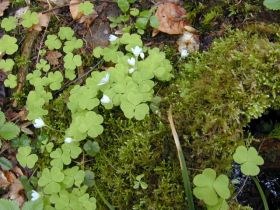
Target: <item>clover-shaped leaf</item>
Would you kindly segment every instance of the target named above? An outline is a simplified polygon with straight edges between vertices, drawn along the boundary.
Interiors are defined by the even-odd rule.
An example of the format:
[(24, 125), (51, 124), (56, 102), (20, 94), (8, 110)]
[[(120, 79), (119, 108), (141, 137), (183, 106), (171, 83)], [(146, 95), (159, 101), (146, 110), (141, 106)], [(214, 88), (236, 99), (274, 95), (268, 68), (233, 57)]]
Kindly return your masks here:
[(0, 59), (0, 69), (4, 70), (6, 72), (12, 71), (13, 67), (15, 63), (12, 59), (5, 59), (7, 60), (2, 59), (1, 61)]
[(239, 164), (241, 165), (241, 172), (246, 175), (249, 176), (255, 176), (259, 174), (260, 170), (258, 166), (259, 165), (263, 165), (264, 163), (264, 161), (262, 157), (258, 155), (258, 153), (254, 147), (250, 147), (248, 150), (245, 146), (238, 146), (233, 156), (234, 161)]
[(17, 19), (15, 17), (11, 16), (7, 17), (9, 18), (4, 18), (1, 23), (1, 27), (6, 31), (8, 32), (16, 28), (17, 24)]
[(69, 39), (71, 40), (65, 42), (65, 47), (64, 45), (63, 50), (65, 53), (69, 53), (76, 49), (78, 49), (82, 47), (83, 45), (83, 41), (80, 39), (78, 39), (74, 37), (71, 38), (73, 39)]
[(66, 55), (63, 60), (64, 60), (64, 67), (67, 69), (71, 70), (75, 70), (77, 66), (78, 67), (82, 65), (82, 63), (81, 56), (79, 55), (74, 55), (71, 53), (70, 53), (66, 54)]
[(61, 188), (60, 184), (64, 179), (64, 175), (61, 171), (61, 169), (56, 167), (52, 167), (50, 171), (48, 168), (44, 168), (42, 172), (42, 174), (38, 181), (38, 185), (41, 187), (44, 187), (44, 192), (47, 194), (53, 194), (59, 192)]
[(83, 147), (86, 152), (88, 155), (93, 157), (100, 152), (100, 148), (98, 142), (94, 141), (92, 141), (88, 140), (84, 145)]
[(149, 106), (145, 103), (138, 104), (136, 105), (128, 101), (124, 100), (125, 101), (122, 101), (120, 106), (122, 111), (123, 111), (125, 116), (130, 119), (131, 118), (135, 117), (135, 119), (139, 120), (143, 120), (145, 117), (149, 112)]
[(216, 179), (216, 173), (213, 169), (207, 168), (200, 174), (195, 176), (193, 182), (196, 187), (194, 188), (193, 192), (195, 196), (199, 199), (203, 200), (207, 205), (212, 206), (217, 205), (220, 198), (224, 199), (228, 199), (230, 196), (230, 192), (228, 186), (229, 182), (228, 177), (224, 175), (219, 175)]
[(0, 54), (3, 53), (7, 53), (5, 54), (11, 55), (17, 51), (18, 49), (18, 45), (16, 44), (17, 40), (17, 39), (8, 35), (4, 35), (0, 40)]
[(41, 70), (45, 71), (43, 72), (48, 72), (50, 68), (50, 66), (47, 62), (46, 60), (42, 59), (40, 59), (40, 62), (36, 64), (36, 69)]
[(58, 35), (61, 40), (71, 40), (74, 34), (74, 31), (69, 27), (60, 27), (58, 34)]
[(50, 153), (50, 156), (53, 160), (49, 163), (54, 167), (56, 167), (62, 169), (63, 167), (63, 165), (69, 165), (71, 162), (71, 160), (69, 152), (65, 152), (61, 150), (63, 149), (58, 148), (57, 149)]
[(69, 153), (69, 156), (73, 159), (75, 159), (81, 154), (82, 150), (77, 142), (73, 142), (69, 143), (64, 143), (62, 146), (62, 147), (63, 152), (67, 153), (65, 152)]
[(80, 187), (80, 186), (83, 182), (85, 177), (85, 172), (83, 170), (79, 170), (78, 166), (74, 166), (74, 167), (64, 170), (65, 178), (62, 183), (66, 185), (66, 188), (70, 188), (71, 187), (75, 184), (75, 186)]
[(38, 13), (29, 11), (27, 11), (27, 12), (23, 14), (22, 19), (23, 19), (21, 24), (22, 24), (23, 27), (28, 28), (33, 27), (31, 26), (35, 25), (39, 23), (39, 18)]
[(38, 160), (38, 156), (35, 154), (31, 154), (31, 147), (29, 146), (24, 146), (26, 147), (21, 147), (18, 149), (18, 153), (17, 153), (16, 157), (21, 166), (31, 168), (33, 168), (35, 164)]
[(48, 79), (50, 83), (50, 89), (53, 90), (59, 90), (61, 88), (61, 84), (63, 80), (63, 76), (60, 71), (56, 71), (54, 72), (50, 72), (48, 75)]
[(62, 44), (58, 37), (55, 35), (48, 35), (47, 38), (46, 42), (45, 40), (45, 45), (47, 46), (49, 50), (60, 49)]
[(93, 13), (93, 4), (91, 2), (87, 1), (84, 2), (79, 4), (79, 10), (82, 14), (87, 15), (89, 15)]
[(5, 79), (4, 83), (5, 87), (14, 88), (17, 86), (17, 77), (15, 75), (11, 74), (9, 74), (7, 78), (8, 79)]

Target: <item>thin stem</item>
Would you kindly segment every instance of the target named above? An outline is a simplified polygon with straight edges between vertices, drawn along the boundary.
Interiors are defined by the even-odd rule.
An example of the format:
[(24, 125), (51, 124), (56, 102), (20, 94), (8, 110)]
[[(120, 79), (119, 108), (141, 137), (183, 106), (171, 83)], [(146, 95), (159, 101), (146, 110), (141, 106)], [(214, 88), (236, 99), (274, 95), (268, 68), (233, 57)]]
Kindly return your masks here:
[(266, 198), (266, 197), (263, 190), (262, 189), (262, 188), (257, 178), (256, 177), (252, 177), (253, 182), (254, 181), (259, 192), (264, 206), (264, 210), (269, 210), (268, 204)]
[(95, 190), (96, 188), (97, 193), (100, 197), (101, 199), (104, 203), (109, 209), (110, 210), (115, 210), (115, 207), (110, 204), (99, 190), (96, 184), (94, 184)]
[(187, 201), (188, 209), (191, 210), (195, 210), (193, 199), (192, 190), (190, 182), (188, 169), (187, 169), (185, 160), (180, 143), (178, 135), (176, 131), (172, 115), (172, 113), (171, 106), (170, 109), (168, 111), (168, 121), (169, 121), (175, 143), (177, 149), (178, 155), (179, 160), (182, 173), (183, 180), (185, 191), (187, 197)]

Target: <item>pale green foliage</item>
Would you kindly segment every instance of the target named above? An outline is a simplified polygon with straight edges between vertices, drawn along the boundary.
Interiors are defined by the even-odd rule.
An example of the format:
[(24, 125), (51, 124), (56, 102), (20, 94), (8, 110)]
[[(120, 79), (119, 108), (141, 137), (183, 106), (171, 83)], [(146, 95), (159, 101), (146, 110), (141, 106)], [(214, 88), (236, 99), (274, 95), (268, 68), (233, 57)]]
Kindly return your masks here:
[(10, 200), (2, 199), (0, 199), (0, 209), (7, 210), (19, 210), (18, 204), (14, 201)]
[(49, 85), (51, 90), (57, 90), (61, 88), (61, 84), (63, 80), (63, 76), (60, 71), (54, 71), (56, 72), (51, 72), (48, 74), (48, 78), (50, 85)]
[(79, 148), (79, 144), (73, 142), (71, 143), (63, 144), (61, 148), (58, 148), (54, 151), (50, 153), (50, 156), (53, 160), (50, 162), (52, 166), (54, 166), (62, 169), (63, 167), (63, 165), (68, 165), (71, 163), (71, 159), (75, 159), (79, 156), (82, 151), (80, 147)]
[(58, 35), (61, 40), (71, 40), (74, 34), (74, 31), (69, 27), (60, 27), (58, 34)]
[(64, 45), (63, 50), (65, 53), (69, 53), (76, 49), (80, 49), (83, 45), (83, 41), (80, 39), (78, 39), (74, 37), (73, 36), (70, 40), (65, 42), (65, 47)]
[(18, 136), (18, 135), (20, 131), (19, 127), (13, 123), (9, 122), (6, 122), (4, 113), (2, 112), (0, 112), (0, 136), (1, 138), (6, 140), (10, 140)]
[(8, 32), (16, 28), (17, 26), (17, 19), (15, 17), (11, 16), (7, 17), (9, 18), (4, 18), (1, 23), (1, 28), (2, 28), (6, 31)]
[(9, 74), (7, 78), (6, 80), (5, 78), (4, 84), (5, 86), (11, 88), (15, 88), (17, 85), (17, 77), (15, 75), (11, 74)]
[(147, 183), (143, 181), (142, 180), (143, 176), (144, 178), (144, 174), (139, 174), (141, 175), (136, 176), (136, 181), (134, 181), (134, 185), (133, 188), (135, 189), (139, 189), (140, 186), (142, 189), (147, 189), (148, 187)]
[(83, 170), (79, 170), (79, 167), (77, 166), (73, 166), (75, 167), (65, 169), (64, 171), (65, 177), (63, 183), (65, 186), (65, 188), (71, 188), (73, 185), (77, 187), (80, 187), (84, 180), (85, 176), (85, 172)]
[(269, 9), (274, 10), (280, 10), (280, 0), (264, 0), (263, 4)]
[(7, 53), (5, 54), (11, 55), (17, 51), (18, 50), (17, 39), (8, 35), (5, 34), (0, 40), (0, 54), (3, 53)]
[[(31, 201), (25, 202), (22, 208), (22, 210), (43, 210), (43, 203), (41, 199), (39, 199), (35, 201)], [(20, 210), (19, 206), (18, 205), (15, 201), (12, 200), (0, 199), (0, 209), (3, 210)]]
[(64, 179), (64, 175), (60, 168), (54, 167), (53, 167), (49, 170), (48, 168), (44, 168), (44, 169), (40, 178), (38, 181), (38, 184), (39, 186), (44, 188), (44, 193), (49, 194), (53, 194), (59, 192), (61, 188), (60, 184)]
[(206, 205), (210, 207), (210, 209), (218, 209), (216, 210), (220, 209), (215, 207), (218, 206), (222, 206), (219, 204), (225, 205), (226, 201), (224, 201), (230, 197), (230, 191), (228, 186), (229, 184), (229, 180), (227, 176), (222, 174), (217, 177), (216, 176), (216, 171), (210, 168), (208, 168), (203, 170), (202, 174), (196, 175), (193, 180), (195, 187), (193, 191), (194, 194), (198, 199), (203, 200)]
[(245, 146), (238, 146), (233, 156), (234, 161), (239, 164), (241, 165), (241, 172), (246, 175), (249, 176), (255, 176), (259, 174), (260, 170), (258, 166), (259, 165), (263, 165), (264, 163), (264, 161), (262, 157), (258, 155), (258, 153), (254, 147), (250, 147), (248, 150)]
[(1, 59), (0, 62), (0, 69), (4, 70), (6, 72), (12, 71), (13, 67), (15, 63), (12, 59), (8, 59), (4, 60), (6, 59)]
[(2, 170), (7, 170), (5, 171), (10, 170), (14, 167), (13, 166), (12, 163), (7, 159), (4, 157), (0, 157), (0, 168), (1, 166)]
[(58, 35), (48, 35), (47, 38), (46, 42), (45, 40), (45, 45), (47, 46), (49, 50), (60, 49), (62, 44), (58, 37), (56, 36)]
[(79, 4), (79, 10), (82, 14), (87, 15), (89, 15), (93, 13), (93, 7), (94, 7), (92, 3), (88, 1), (86, 1), (84, 2)]
[(65, 77), (71, 80), (73, 80), (75, 77), (75, 72), (74, 70), (78, 67), (82, 65), (81, 55), (73, 55), (73, 53), (69, 52), (71, 53), (67, 53), (63, 60), (64, 60), (65, 73)]
[(46, 60), (42, 59), (40, 59), (40, 62), (36, 64), (36, 69), (39, 70), (43, 70), (44, 72), (48, 72), (50, 70), (50, 66), (47, 62)]
[(35, 164), (38, 160), (38, 156), (35, 154), (31, 154), (31, 147), (29, 146), (24, 146), (26, 147), (21, 147), (18, 149), (18, 153), (17, 153), (16, 157), (21, 166), (24, 167), (33, 168)]
[(22, 19), (23, 19), (21, 23), (23, 27), (27, 28), (31, 28), (34, 24), (35, 25), (39, 23), (39, 18), (38, 13), (29, 11), (27, 11), (27, 12), (23, 14)]
[(89, 140), (84, 144), (83, 149), (86, 151), (87, 155), (94, 157), (96, 155), (100, 152), (100, 148), (98, 142), (94, 141), (91, 141)]

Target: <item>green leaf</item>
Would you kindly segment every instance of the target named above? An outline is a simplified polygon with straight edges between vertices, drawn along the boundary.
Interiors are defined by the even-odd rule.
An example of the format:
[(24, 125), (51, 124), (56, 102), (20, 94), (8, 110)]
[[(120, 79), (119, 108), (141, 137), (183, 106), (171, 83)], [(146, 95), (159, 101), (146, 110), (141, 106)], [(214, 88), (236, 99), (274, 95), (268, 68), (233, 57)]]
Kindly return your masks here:
[(80, 49), (83, 45), (83, 41), (80, 39), (78, 39), (74, 37), (71, 38), (73, 39), (69, 39), (71, 40), (65, 42), (65, 47), (64, 45), (63, 50), (65, 53), (69, 53), (76, 49)]
[(34, 25), (38, 24), (39, 22), (39, 17), (37, 13), (36, 12), (32, 12), (28, 10), (27, 12), (23, 14), (22, 19), (23, 19), (21, 25), (22, 23), (22, 26), (26, 28), (30, 28)]
[(71, 40), (73, 38), (74, 32), (70, 27), (60, 27), (58, 34), (59, 38), (62, 40)]
[(10, 140), (18, 136), (18, 135), (20, 131), (19, 127), (13, 123), (9, 122), (6, 123), (1, 126), (3, 127), (0, 127), (0, 135), (3, 139), (8, 140)]
[(18, 45), (16, 44), (17, 40), (16, 38), (10, 36), (5, 34), (0, 40), (0, 54), (3, 53), (7, 53), (5, 54), (11, 55), (17, 51), (18, 49)]
[(58, 49), (60, 49), (62, 44), (58, 37), (55, 35), (48, 35), (47, 38), (46, 42), (45, 40), (45, 45), (47, 46), (49, 50)]
[(138, 15), (139, 15), (139, 10), (136, 8), (131, 8), (130, 11), (130, 15), (134, 16), (134, 17)]
[(0, 209), (3, 210), (20, 210), (18, 205), (15, 201), (4, 199), (0, 199)]
[(63, 76), (61, 72), (60, 71), (56, 71), (54, 72), (50, 72), (48, 75), (48, 79), (50, 82), (50, 89), (53, 90), (59, 90), (61, 87), (61, 85), (63, 81)]
[(94, 7), (92, 3), (88, 1), (86, 1), (84, 2), (79, 4), (79, 11), (85, 15), (89, 15), (93, 13), (93, 7)]
[(258, 166), (259, 165), (263, 165), (264, 161), (262, 157), (258, 155), (258, 153), (254, 147), (250, 147), (248, 150), (245, 146), (238, 146), (233, 156), (234, 161), (240, 164), (241, 164), (241, 169), (242, 173), (248, 176), (257, 176), (260, 170)]
[(217, 194), (216, 194), (214, 189), (209, 187), (195, 187), (193, 191), (194, 194), (198, 199), (203, 200), (206, 205), (208, 205), (212, 206), (217, 204), (218, 202), (218, 198)]
[(22, 135), (18, 138), (11, 139), (13, 140), (11, 142), (12, 146), (12, 147), (17, 148), (26, 146), (30, 146), (31, 141), (27, 135), (24, 134)]
[(88, 140), (84, 145), (83, 147), (86, 152), (88, 155), (93, 157), (100, 152), (100, 148), (98, 142), (94, 141), (92, 141)]
[(6, 72), (12, 71), (13, 67), (15, 63), (12, 59), (8, 59), (4, 60), (6, 59), (1, 59), (0, 62), (0, 69), (4, 70)]
[(217, 177), (217, 178), (213, 184), (213, 186), (215, 190), (220, 197), (224, 199), (228, 199), (230, 196), (230, 191), (228, 187), (229, 183), (229, 181), (228, 177), (224, 175), (221, 175)]
[(269, 9), (274, 10), (280, 10), (280, 0), (264, 0), (263, 4)]
[(120, 8), (123, 13), (124, 11), (124, 13), (128, 11), (130, 6), (129, 2), (126, 0), (117, 0), (118, 7)]
[(17, 86), (17, 76), (13, 75), (14, 74), (9, 74), (7, 78), (5, 79), (4, 83), (5, 87), (14, 88)]
[(46, 60), (42, 59), (40, 59), (40, 62), (36, 64), (36, 69), (39, 70), (43, 70), (44, 72), (48, 72), (50, 70), (50, 66), (47, 62)]
[(4, 170), (11, 170), (13, 166), (12, 165), (12, 164), (9, 160), (4, 157), (0, 157), (0, 167)]
[(94, 172), (87, 170), (85, 171), (84, 184), (89, 187), (90, 187), (94, 186), (95, 180), (95, 176)]
[(82, 63), (81, 56), (79, 55), (74, 55), (71, 53), (67, 53), (63, 60), (64, 60), (64, 67), (67, 69), (71, 70), (75, 70), (77, 66), (78, 67), (82, 65)]
[(11, 16), (7, 17), (9, 18), (4, 18), (1, 23), (1, 27), (7, 32), (8, 32), (16, 28), (17, 24), (17, 19), (15, 17)]
[(17, 153), (16, 157), (21, 166), (31, 168), (33, 168), (38, 159), (38, 156), (35, 154), (31, 154), (31, 147), (29, 146), (24, 146), (26, 147), (21, 147), (18, 149), (18, 153)]
[(24, 203), (22, 210), (43, 210), (44, 208), (43, 200), (42, 199), (38, 199), (34, 201), (29, 201)]
[(150, 18), (150, 26), (154, 28), (158, 28), (159, 26), (159, 22), (156, 16), (152, 15)]

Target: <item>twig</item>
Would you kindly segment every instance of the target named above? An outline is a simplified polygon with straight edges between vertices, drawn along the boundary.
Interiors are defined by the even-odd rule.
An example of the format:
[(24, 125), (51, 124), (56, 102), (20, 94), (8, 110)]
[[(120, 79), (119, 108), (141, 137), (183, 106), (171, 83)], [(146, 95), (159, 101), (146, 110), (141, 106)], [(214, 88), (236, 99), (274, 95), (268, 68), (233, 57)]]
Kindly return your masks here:
[(47, 31), (47, 27), (49, 26), (47, 26), (44, 31), (43, 36), (42, 34), (42, 39), (41, 39), (38, 52), (36, 61), (36, 65), (39, 61), (40, 55), (40, 51), (42, 47), (45, 37)]
[(243, 183), (241, 187), (234, 197), (233, 196), (232, 200), (235, 200), (237, 197), (241, 192), (245, 186), (247, 181), (249, 177), (247, 176)]

